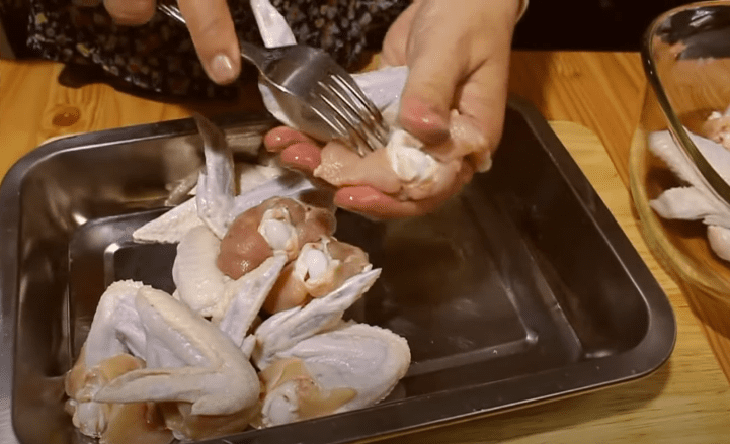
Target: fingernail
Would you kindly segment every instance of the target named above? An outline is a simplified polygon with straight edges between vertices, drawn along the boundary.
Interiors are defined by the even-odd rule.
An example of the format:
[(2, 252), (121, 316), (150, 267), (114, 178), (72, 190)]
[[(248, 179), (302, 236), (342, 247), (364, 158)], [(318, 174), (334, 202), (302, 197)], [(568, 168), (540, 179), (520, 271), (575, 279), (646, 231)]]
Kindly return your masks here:
[(229, 83), (235, 80), (236, 75), (232, 61), (226, 54), (219, 54), (212, 60), (211, 67), (211, 74), (215, 82), (221, 84)]
[(310, 149), (311, 147), (306, 144), (295, 144), (281, 152), (279, 157), (282, 163), (290, 168), (294, 168), (299, 170), (312, 172), (321, 164), (321, 156), (318, 149)]

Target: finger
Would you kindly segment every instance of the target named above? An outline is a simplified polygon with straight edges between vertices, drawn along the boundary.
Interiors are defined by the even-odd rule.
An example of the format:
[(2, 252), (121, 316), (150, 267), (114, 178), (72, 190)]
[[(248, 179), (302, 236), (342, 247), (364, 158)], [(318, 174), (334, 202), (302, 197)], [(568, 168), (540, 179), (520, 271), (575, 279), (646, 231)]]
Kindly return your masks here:
[(491, 157), (501, 139), (507, 96), (508, 60), (500, 60), (501, 55), (496, 55), (473, 73), (466, 84), (457, 92), (457, 112), (450, 117), (450, 142), (439, 145), (431, 145), (424, 148), (429, 154), (444, 162), (467, 156), (477, 167), (480, 172), (489, 168)]
[(115, 23), (122, 25), (141, 25), (147, 23), (154, 15), (156, 8), (156, 0), (104, 0), (104, 7), (113, 19)]
[(379, 67), (392, 66), (402, 66), (407, 64), (405, 51), (408, 40), (408, 35), (418, 8), (417, 3), (412, 3), (400, 14), (389, 28), (383, 40), (382, 49), (379, 62)]
[(301, 132), (291, 127), (282, 125), (275, 127), (268, 131), (264, 137), (263, 142), (266, 149), (271, 152), (279, 152), (296, 143), (306, 142), (314, 144), (314, 141)]
[(232, 18), (226, 0), (179, 0), (178, 4), (185, 20), (199, 58), (208, 76), (218, 84), (231, 84), (239, 75), (241, 67), (241, 61), (239, 45)]
[(511, 33), (507, 28), (499, 32), (494, 33), (485, 62), (470, 75), (469, 79), (458, 92), (457, 101), (457, 108), (460, 114), (459, 118), (452, 121), (451, 133), (455, 149), (461, 155), (472, 153), (470, 157), (476, 161), (477, 165), (482, 164), (495, 150), (501, 138), (506, 107), (508, 78), (509, 52)]
[(292, 145), (282, 151), (278, 157), (283, 166), (311, 174), (321, 164), (321, 152), (319, 147), (309, 142), (300, 142)]
[(463, 26), (458, 21), (463, 18), (461, 14), (447, 10), (444, 2), (431, 2), (423, 1), (420, 5), (415, 15), (409, 34), (406, 55), (409, 73), (402, 95), (399, 121), (404, 128), (428, 145), (440, 144), (449, 138), (449, 117), (458, 83), (467, 76), (469, 68), (469, 53), (465, 50), (461, 32), (455, 32)]
[(490, 159), (497, 147), (502, 135), (507, 96), (507, 73), (505, 67), (490, 64), (480, 71), (464, 89), (461, 95), (459, 109), (461, 116), (452, 124), (452, 131), (454, 142), (454, 150), (462, 155), (466, 154), (474, 163), (479, 171), (486, 170), (491, 163)]

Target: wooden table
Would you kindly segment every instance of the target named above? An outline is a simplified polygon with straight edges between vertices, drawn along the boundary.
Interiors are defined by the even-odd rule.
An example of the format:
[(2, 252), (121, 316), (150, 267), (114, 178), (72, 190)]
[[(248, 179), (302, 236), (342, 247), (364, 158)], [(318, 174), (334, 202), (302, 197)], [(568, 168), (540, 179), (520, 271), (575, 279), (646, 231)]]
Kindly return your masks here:
[[(615, 216), (666, 292), (675, 311), (678, 327), (677, 345), (669, 361), (656, 372), (639, 380), (554, 402), (392, 439), (394, 443), (437, 443), (514, 442), (524, 443), (621, 442), (654, 443), (721, 443), (730, 441), (730, 387), (726, 375), (730, 375), (730, 308), (710, 304), (681, 291), (652, 257), (638, 232), (627, 189), (629, 144), (638, 120), (645, 83), (638, 55), (618, 53), (515, 52), (512, 59), (510, 90), (534, 103), (552, 123), (557, 133)], [(20, 157), (47, 139), (72, 133), (184, 117), (193, 109), (208, 113), (232, 108), (230, 104), (175, 104), (152, 101), (116, 92), (106, 85), (91, 85), (76, 90), (60, 86), (56, 79), (62, 67), (48, 63), (23, 63), (0, 61), (0, 177)]]

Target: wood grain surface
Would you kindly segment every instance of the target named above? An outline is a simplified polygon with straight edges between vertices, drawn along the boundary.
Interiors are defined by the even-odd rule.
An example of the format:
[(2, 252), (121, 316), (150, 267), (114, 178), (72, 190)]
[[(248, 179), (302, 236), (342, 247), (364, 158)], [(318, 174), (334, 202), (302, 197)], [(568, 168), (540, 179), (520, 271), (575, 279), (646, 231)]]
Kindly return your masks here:
[[(631, 138), (639, 117), (645, 84), (638, 54), (617, 53), (515, 52), (512, 59), (510, 91), (533, 102), (548, 119), (563, 121), (553, 123), (556, 131), (640, 253), (668, 295), (677, 317), (678, 329), (676, 348), (668, 363), (653, 374), (639, 380), (562, 400), (456, 425), (446, 426), (390, 440), (398, 443), (545, 442), (636, 442), (719, 443), (727, 441), (730, 386), (721, 369), (730, 370), (730, 308), (682, 292), (651, 255), (638, 232), (628, 192), (628, 155)], [(57, 79), (62, 67), (56, 64), (0, 61), (0, 177), (20, 157), (47, 139), (79, 132), (185, 117), (194, 109), (210, 115), (239, 106), (256, 107), (255, 103), (168, 103), (144, 99), (115, 91), (100, 83), (73, 90), (59, 85)]]
[(513, 52), (511, 63), (509, 88), (511, 93), (521, 96), (533, 102), (548, 120), (564, 120), (579, 123), (592, 130), (596, 134), (608, 153), (624, 183), (628, 185), (628, 154), (631, 138), (638, 122), (646, 84), (638, 53), (537, 52)]

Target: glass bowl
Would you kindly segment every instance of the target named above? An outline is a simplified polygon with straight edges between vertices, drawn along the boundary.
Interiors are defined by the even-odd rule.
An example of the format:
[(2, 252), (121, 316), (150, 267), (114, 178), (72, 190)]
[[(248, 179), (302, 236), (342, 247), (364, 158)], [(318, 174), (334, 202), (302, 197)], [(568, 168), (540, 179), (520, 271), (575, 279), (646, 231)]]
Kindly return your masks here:
[(692, 4), (673, 9), (659, 16), (647, 30), (642, 45), (642, 58), (648, 83), (639, 125), (632, 141), (630, 160), (630, 185), (643, 236), (656, 257), (685, 290), (698, 291), (730, 304), (730, 171), (730, 116), (714, 119), (727, 112), (730, 102), (730, 1), (713, 1)]

